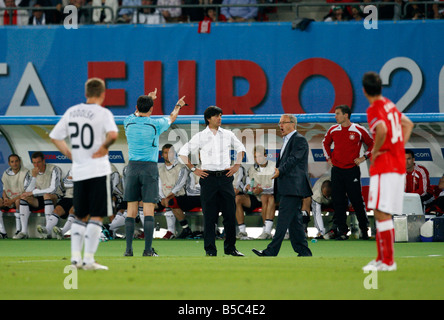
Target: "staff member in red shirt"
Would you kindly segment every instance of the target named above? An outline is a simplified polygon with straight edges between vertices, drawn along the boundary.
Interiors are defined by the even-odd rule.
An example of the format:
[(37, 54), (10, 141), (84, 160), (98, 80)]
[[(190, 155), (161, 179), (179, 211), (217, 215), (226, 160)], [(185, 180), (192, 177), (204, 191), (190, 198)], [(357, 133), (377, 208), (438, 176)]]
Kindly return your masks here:
[(407, 193), (416, 193), (420, 195), (421, 199), (423, 205), (427, 205), (433, 201), (432, 189), (431, 191), (429, 173), (427, 169), (423, 166), (419, 165), (415, 163), (415, 158), (413, 150), (405, 149), (406, 170), (405, 191)]
[[(339, 240), (347, 240), (348, 227), (346, 221), (346, 214), (349, 199), (355, 211), (359, 224), (363, 239), (368, 239), (368, 220), (364, 203), (361, 191), (361, 174), (359, 165), (367, 159), (373, 147), (373, 139), (367, 130), (363, 126), (350, 122), (351, 110), (347, 105), (340, 105), (335, 108), (335, 117), (337, 124), (332, 126), (327, 132), (323, 140), (323, 151), (328, 163), (332, 166), (331, 176), (332, 188), (332, 201), (334, 210), (333, 223), (331, 230), (323, 238), (328, 239), (335, 238)], [(360, 151), (363, 142), (368, 147), (363, 156), (360, 156)], [(331, 152), (331, 147), (334, 142), (334, 150)]]

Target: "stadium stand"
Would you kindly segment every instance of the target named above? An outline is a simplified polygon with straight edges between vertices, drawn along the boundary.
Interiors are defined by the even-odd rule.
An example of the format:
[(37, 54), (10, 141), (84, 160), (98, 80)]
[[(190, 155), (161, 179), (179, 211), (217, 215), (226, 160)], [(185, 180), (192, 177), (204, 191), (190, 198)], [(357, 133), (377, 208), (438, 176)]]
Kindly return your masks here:
[[(257, 21), (271, 22), (269, 24), (260, 23), (246, 25), (252, 29), (257, 26), (266, 26), (265, 30), (272, 30), (276, 35), (276, 47), (278, 47), (277, 43), (286, 43), (285, 48), (275, 53), (280, 57), (292, 57), (294, 59), (288, 58), (289, 61), (285, 67), (280, 69), (269, 63), (269, 61), (250, 57), (251, 62), (246, 69), (257, 71), (253, 67), (259, 66), (257, 69), (265, 74), (263, 82), (265, 83), (264, 96), (263, 100), (237, 111), (233, 106), (231, 110), (227, 110), (228, 123), (232, 129), (234, 126), (241, 131), (249, 129), (249, 123), (254, 123), (253, 130), (265, 128), (268, 131), (277, 122), (273, 115), (283, 111), (281, 109), (269, 112), (269, 106), (282, 104), (284, 111), (289, 110), (295, 113), (307, 112), (308, 114), (301, 115), (301, 120), (299, 120), (303, 125), (301, 129), (306, 133), (309, 130), (325, 130), (325, 123), (334, 123), (334, 119), (331, 114), (322, 113), (322, 114), (311, 113), (313, 110), (305, 110), (300, 106), (292, 110), (285, 104), (285, 98), (293, 93), (285, 92), (285, 84), (293, 76), (292, 70), (301, 71), (312, 70), (312, 65), (303, 64), (307, 61), (318, 63), (321, 62), (321, 59), (313, 58), (324, 54), (323, 49), (330, 50), (321, 46), (306, 50), (308, 46), (304, 36), (311, 39), (312, 34), (304, 34), (293, 32), (293, 34), (285, 33), (285, 39), (280, 39), (278, 33), (285, 31), (275, 27), (280, 25), (289, 26), (288, 22), (295, 22), (294, 28), (306, 18), (308, 22), (311, 19), (316, 21), (316, 26), (322, 28), (317, 30), (314, 39), (331, 38), (337, 31), (343, 31), (336, 28), (341, 24), (334, 22), (330, 23), (320, 23), (333, 7), (339, 5), (347, 7), (353, 5), (363, 6), (366, 2), (330, 2), (330, 1), (317, 1), (317, 0), (288, 0), (283, 2), (260, 2), (258, 5), (262, 9), (263, 14)], [(402, 56), (406, 53), (405, 47), (403, 50), (390, 48), (388, 56), (396, 57), (392, 59), (380, 58), (379, 55), (370, 54), (358, 62), (354, 62), (349, 59), (366, 51), (362, 49), (367, 47), (359, 47), (356, 52), (354, 44), (347, 46), (344, 51), (330, 57), (330, 52), (325, 52), (328, 68), (339, 65), (339, 70), (344, 72), (350, 81), (350, 91), (344, 94), (353, 96), (350, 101), (355, 103), (355, 108), (360, 108), (358, 112), (362, 112), (365, 105), (359, 100), (359, 77), (362, 70), (356, 67), (363, 64), (362, 61), (368, 62), (365, 68), (373, 65), (375, 69), (380, 68), (381, 74), (385, 70), (387, 90), (393, 89), (397, 93), (400, 102), (402, 100), (408, 96), (411, 100), (409, 103), (404, 103), (404, 112), (410, 112), (412, 105), (422, 99), (427, 103), (420, 102), (434, 109), (430, 111), (426, 109), (413, 110), (411, 115), (417, 125), (417, 134), (411, 146), (417, 147), (419, 153), (424, 153), (424, 149), (429, 156), (423, 161), (437, 162), (432, 160), (442, 161), (442, 138), (436, 133), (435, 125), (442, 130), (444, 100), (442, 99), (442, 86), (444, 82), (444, 69), (442, 69), (442, 65), (432, 64), (439, 59), (432, 59), (419, 50), (421, 52), (410, 57), (408, 60)], [(60, 107), (66, 107), (65, 100), (62, 100), (56, 95), (72, 85), (67, 81), (66, 87), (54, 89), (50, 83), (55, 81), (48, 81), (45, 83), (45, 78), (48, 74), (56, 74), (60, 69), (54, 70), (54, 66), (44, 63), (44, 67), (37, 57), (44, 56), (43, 61), (46, 56), (40, 51), (23, 62), (19, 54), (7, 54), (4, 61), (0, 60), (0, 81), (6, 82), (5, 91), (12, 93), (10, 95), (3, 95), (0, 97), (0, 106), (4, 111), (5, 117), (0, 116), (0, 129), (3, 132), (7, 141), (12, 146), (11, 151), (18, 151), (25, 161), (28, 156), (29, 149), (23, 146), (19, 146), (14, 143), (22, 138), (20, 134), (28, 134), (33, 137), (32, 143), (39, 144), (41, 139), (45, 136), (46, 126), (53, 126), (57, 117), (43, 116), (45, 114), (61, 114)], [(211, 59), (196, 58), (195, 61), (189, 61), (189, 56), (179, 56), (173, 61), (162, 61), (158, 56), (151, 56), (145, 60), (145, 57), (134, 53), (134, 59), (125, 61), (128, 51), (123, 50), (131, 46), (116, 44), (115, 55), (119, 57), (119, 61), (112, 61), (113, 59), (108, 57), (102, 61), (91, 58), (88, 50), (88, 55), (76, 56), (71, 69), (80, 70), (82, 68), (81, 76), (99, 75), (109, 77), (111, 86), (116, 85), (118, 88), (125, 88), (125, 89), (115, 89), (115, 86), (110, 91), (114, 97), (124, 97), (120, 101), (113, 101), (112, 108), (116, 112), (116, 119), (121, 125), (123, 117), (121, 111), (126, 112), (125, 107), (132, 103), (134, 94), (129, 87), (137, 87), (138, 95), (144, 86), (145, 88), (154, 83), (166, 83), (164, 86), (169, 96), (177, 93), (169, 88), (176, 89), (177, 79), (169, 68), (172, 65), (176, 68), (178, 64), (178, 74), (196, 75), (189, 71), (189, 66), (199, 65), (199, 73), (210, 65), (214, 68), (214, 64), (216, 64), (216, 71), (226, 70), (244, 70), (245, 65), (229, 64), (233, 61), (217, 60), (222, 58), (214, 58), (210, 52)], [(130, 26), (117, 26), (117, 13), (112, 20), (115, 26), (85, 26), (84, 32), (91, 33), (93, 39), (97, 39), (98, 47), (101, 49), (104, 46), (103, 40), (110, 35), (104, 33), (111, 31), (113, 37), (115, 34), (123, 38), (129, 34), (128, 42), (139, 43), (141, 31), (137, 34), (133, 30), (143, 30)], [(423, 1), (419, 3), (410, 1), (404, 4), (401, 9), (401, 17), (404, 19), (412, 19), (413, 9), (417, 9), (424, 13), (415, 17), (420, 19), (435, 19), (442, 18), (442, 4), (435, 1)], [(408, 35), (417, 30), (419, 33), (428, 34), (428, 32), (434, 32), (434, 26), (437, 25), (436, 29), (440, 29), (442, 21), (422, 20), (421, 24), (403, 20), (403, 23), (388, 23), (383, 26), (392, 29), (400, 27), (408, 29)], [(0, 27), (5, 34), (5, 39), (12, 41), (16, 36), (22, 44), (18, 49), (13, 46), (16, 44), (12, 42), (8, 42), (8, 50), (17, 50), (18, 53), (24, 43), (33, 43), (34, 38), (31, 27), (20, 28), (20, 34), (14, 34), (15, 28), (4, 28)], [(399, 69), (407, 69), (401, 72), (409, 73), (414, 81), (411, 82), (413, 90), (419, 77), (421, 83), (415, 96), (409, 88), (397, 87), (397, 84), (390, 83), (391, 79), (397, 79)], [(38, 100), (37, 105), (40, 105), (42, 116), (12, 117), (13, 111), (21, 115), (18, 110), (11, 110), (14, 105), (23, 107), (26, 115), (31, 109), (39, 109), (25, 105), (25, 100), (31, 97)], [(316, 169), (311, 172), (313, 180), (320, 176), (324, 168), (317, 145), (316, 136), (311, 143), (312, 165)], [(64, 38), (63, 32), (67, 32), (60, 26), (44, 28), (48, 35), (47, 40), (54, 34), (54, 42), (59, 43), (61, 38)], [(198, 116), (192, 116), (199, 113), (197, 102), (189, 112), (190, 117), (184, 117), (178, 128), (181, 129), (192, 121), (202, 121)], [(125, 159), (125, 150), (122, 141), (114, 154), (112, 154), (112, 161), (124, 161), (116, 163), (121, 171)], [(171, 24), (171, 28), (158, 28), (159, 34), (165, 30), (183, 27), (183, 31), (196, 27), (195, 23), (183, 23), (189, 21), (188, 19), (182, 19), (181, 24)], [(231, 118), (228, 114), (232, 113), (247, 113), (253, 110), (258, 113), (264, 110), (270, 114), (243, 117), (238, 115)], [(360, 38), (361, 33), (357, 30), (357, 24), (347, 23), (342, 25), (346, 31), (353, 29), (354, 40)], [(304, 84), (305, 88), (311, 84), (305, 81), (310, 78), (328, 78), (328, 75), (322, 73), (308, 75), (300, 85)], [(231, 38), (228, 37), (234, 29), (233, 25), (219, 23), (226, 28), (221, 42)], [(66, 48), (71, 48), (70, 45), (60, 44), (61, 55), (69, 61), (72, 57), (68, 57)], [(6, 12), (13, 13), (14, 10), (5, 8), (4, 0), (0, 0), (0, 16)], [(33, 6), (26, 6), (28, 2), (19, 2), (20, 10), (28, 10), (29, 15), (32, 12)], [(229, 80), (245, 77), (248, 83), (253, 80), (244, 74), (233, 74)], [(99, 56), (103, 50), (96, 50), (96, 46), (91, 45), (91, 56)], [(252, 213), (251, 224), (253, 224), (261, 218), (259, 212)], [(430, 131), (435, 140), (432, 147), (429, 146), (429, 141), (425, 141)], [(145, 83), (139, 86), (139, 82), (142, 82), (142, 72), (140, 74), (134, 74), (135, 69), (143, 69)], [(297, 36), (297, 47), (292, 47), (289, 40), (293, 35)], [(155, 82), (147, 76), (147, 70), (155, 70)], [(359, 122), (364, 123), (367, 121), (364, 114), (355, 114)], [(73, 46), (81, 44), (82, 40), (74, 39), (79, 36), (73, 33)], [(161, 107), (165, 113), (168, 102), (167, 94), (164, 94), (164, 106)], [(196, 94), (195, 100), (201, 105), (203, 101), (202, 94)], [(200, 211), (189, 212), (190, 217), (195, 215), (197, 222), (200, 216)], [(47, 147), (48, 141), (43, 141), (40, 149), (53, 150)], [(330, 79), (330, 84), (333, 84), (333, 93), (339, 93), (333, 80)], [(76, 78), (78, 75), (74, 72), (63, 72), (69, 74), (69, 78)], [(433, 164), (435, 173), (432, 174), (436, 178), (438, 175), (436, 172), (440, 164)], [(248, 57), (251, 48), (246, 48), (241, 53)], [(241, 84), (234, 91), (242, 92), (246, 87)], [(55, 7), (41, 7), (41, 10), (56, 10)], [(434, 89), (439, 88), (438, 92), (432, 91), (427, 86), (431, 83)], [(205, 91), (218, 91), (220, 88), (205, 88)], [(272, 86), (276, 83), (284, 84), (282, 88), (277, 88)], [(383, 3), (386, 5), (396, 7), (396, 3), (393, 2)], [(197, 5), (189, 5), (189, 4), (180, 6), (183, 8), (191, 8)], [(363, 185), (368, 184), (368, 179), (366, 175), (363, 178)], [(21, 37), (24, 35), (30, 38), (29, 41), (22, 41)], [(83, 8), (88, 11), (95, 9), (89, 5)], [(191, 53), (192, 51), (188, 46), (183, 52)], [(207, 104), (208, 100), (215, 100), (211, 95), (203, 104)], [(56, 56), (54, 65), (61, 64)], [(47, 100), (40, 100), (45, 97), (45, 90), (48, 92)], [(370, 2), (378, 7), (382, 2)], [(79, 92), (72, 92), (72, 96), (79, 96)], [(201, 74), (196, 78), (205, 79), (206, 77)], [(193, 38), (188, 34), (193, 41), (196, 31), (193, 29)], [(16, 83), (29, 85), (25, 88), (25, 85), (19, 87)], [(168, 77), (162, 75), (162, 67)], [(277, 95), (274, 89), (282, 89)], [(49, 155), (55, 157), (59, 156), (50, 152)], [(6, 213), (6, 217), (12, 217), (11, 213)], [(143, 8), (139, 6), (134, 6), (133, 9)], [(303, 91), (297, 93), (304, 97)], [(328, 112), (328, 109), (321, 110), (320, 112)], [(231, 52), (226, 55), (230, 58), (232, 55)], [(20, 93), (24, 93), (20, 102)], [(432, 113), (439, 109), (441, 113)], [(44, 34), (43, 29), (36, 29)], [(177, 47), (173, 47), (175, 52), (178, 52)], [(261, 75), (261, 72), (254, 73), (254, 75)], [(275, 76), (275, 74), (280, 74), (280, 79)], [(192, 86), (185, 89), (192, 91)], [(403, 92), (406, 92), (405, 97), (401, 97)], [(333, 72), (335, 78), (339, 73)], [(12, 24), (14, 19), (7, 20)], [(48, 59), (54, 59), (54, 56), (49, 56)], [(321, 32), (329, 31), (328, 35)], [(242, 107), (244, 102), (237, 104)], [(120, 9), (125, 7), (120, 3)], [(221, 5), (215, 5), (219, 10)], [(81, 66), (75, 64), (78, 60)], [(36, 213), (34, 216), (39, 217), (39, 213)], [(290, 47), (292, 51), (285, 51)], [(255, 85), (250, 83), (251, 86), (254, 89)], [(232, 98), (239, 98), (232, 94)], [(437, 53), (439, 50), (430, 50)], [(316, 43), (310, 43), (310, 45), (316, 45)], [(314, 124), (312, 128), (308, 124)], [(402, 81), (408, 84), (409, 81)], [(342, 82), (340, 88), (343, 89)], [(30, 167), (29, 163), (25, 166)], [(103, 8), (107, 10), (105, 5)], [(427, 83), (423, 79), (427, 79)], [(174, 86), (170, 82), (174, 82)], [(353, 84), (354, 90), (351, 88)], [(162, 51), (161, 56), (164, 56)], [(182, 84), (182, 79), (179, 79)], [(304, 124), (307, 124), (305, 129)], [(353, 208), (350, 208), (351, 213)], [(48, 50), (48, 51), (55, 51), (55, 50)], [(419, 69), (418, 73), (416, 67)], [(19, 81), (21, 75), (22, 79)]]
[[(247, 6), (257, 6), (260, 10), (255, 20), (259, 22), (272, 22), (295, 21), (299, 19), (306, 19), (316, 21), (322, 21), (331, 14), (333, 9), (339, 6), (345, 10), (345, 20), (356, 20), (353, 16), (353, 7), (357, 10), (360, 20), (365, 17), (364, 8), (369, 4), (378, 8), (381, 20), (420, 19), (444, 19), (444, 12), (443, 5), (436, 1), (404, 2), (400, 5), (396, 2), (386, 2), (378, 1), (368, 2), (346, 1), (330, 1), (322, 2), (318, 0), (290, 0), (281, 2), (260, 2)], [(120, 11), (131, 12), (136, 12), (141, 8), (163, 9), (177, 8), (171, 5), (159, 7), (155, 4), (145, 5), (126, 4), (119, 1), (119, 8), (106, 5), (100, 6), (93, 2), (77, 0), (72, 2), (79, 10), (79, 24), (86, 24), (96, 23), (93, 19), (93, 13), (97, 15), (99, 11), (107, 15), (105, 22), (112, 24), (134, 22), (130, 16), (123, 20)], [(178, 23), (197, 22), (201, 20), (187, 13), (206, 9), (208, 5), (193, 4), (189, 1), (179, 6), (185, 14), (167, 23)], [(60, 7), (41, 6), (40, 8), (48, 17), (56, 15), (59, 19), (46, 19), (46, 24), (61, 23), (69, 15), (65, 12), (61, 18)], [(5, 24), (16, 25), (17, 21), (9, 18), (9, 14), (16, 14), (11, 6), (5, 7), (4, 0), (0, 0), (0, 25)], [(32, 17), (32, 13), (36, 10), (33, 6), (28, 6), (29, 1), (15, 0), (20, 13), (28, 12), (28, 18)], [(219, 11), (225, 6), (240, 6), (236, 5), (211, 4)], [(162, 19), (155, 19), (156, 23), (161, 23)], [(27, 20), (19, 24), (27, 25)], [(155, 14), (161, 14), (157, 10)]]

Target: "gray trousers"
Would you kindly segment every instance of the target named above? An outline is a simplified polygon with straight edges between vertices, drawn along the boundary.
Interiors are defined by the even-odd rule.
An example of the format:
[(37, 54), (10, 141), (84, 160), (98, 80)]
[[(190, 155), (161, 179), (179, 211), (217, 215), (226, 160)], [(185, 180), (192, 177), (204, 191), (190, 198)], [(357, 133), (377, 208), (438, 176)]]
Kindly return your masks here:
[(268, 256), (277, 256), (279, 252), (287, 230), (289, 230), (290, 240), (294, 251), (298, 253), (298, 256), (312, 256), (312, 253), (308, 246), (302, 221), (301, 204), (302, 206), (302, 198), (295, 196), (281, 195), (280, 199), (278, 220), (277, 222), (275, 234), (271, 242), (264, 251), (264, 254)]

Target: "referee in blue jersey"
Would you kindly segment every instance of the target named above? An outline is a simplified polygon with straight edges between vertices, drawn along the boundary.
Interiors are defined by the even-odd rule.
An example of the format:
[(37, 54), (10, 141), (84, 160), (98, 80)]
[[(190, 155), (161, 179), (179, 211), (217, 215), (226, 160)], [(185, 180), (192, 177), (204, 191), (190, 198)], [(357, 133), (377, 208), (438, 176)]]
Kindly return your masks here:
[(159, 177), (157, 164), (158, 160), (159, 142), (159, 136), (168, 129), (178, 116), (180, 108), (186, 105), (184, 100), (185, 96), (178, 100), (174, 109), (169, 117), (164, 117), (153, 119), (151, 116), (153, 109), (153, 102), (156, 98), (157, 89), (147, 95), (140, 96), (137, 101), (136, 112), (128, 116), (124, 121), (124, 127), (127, 139), (129, 154), (129, 161), (125, 183), (124, 200), (128, 202), (127, 213), (127, 218), (125, 219), (126, 247), (125, 256), (133, 256), (132, 242), (135, 226), (135, 221), (138, 211), (138, 202), (143, 201), (145, 245), (143, 256), (158, 256), (152, 247), (152, 242), (154, 230), (154, 208), (159, 199), (158, 178)]

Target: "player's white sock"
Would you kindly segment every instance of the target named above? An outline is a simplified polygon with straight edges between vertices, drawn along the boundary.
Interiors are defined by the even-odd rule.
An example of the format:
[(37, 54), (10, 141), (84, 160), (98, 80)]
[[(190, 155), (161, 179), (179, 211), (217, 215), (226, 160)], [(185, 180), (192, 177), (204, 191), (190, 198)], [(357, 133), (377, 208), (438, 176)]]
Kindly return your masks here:
[(6, 232), (3, 220), (3, 213), (4, 212), (0, 211), (0, 233), (1, 233), (5, 234)]
[(167, 209), (166, 213), (165, 211), (165, 216), (167, 224), (167, 229), (175, 235), (176, 229), (175, 225), (176, 219), (171, 209)]
[(144, 228), (144, 219), (143, 206), (139, 206), (138, 208), (138, 212), (140, 220), (141, 223)]
[[(320, 208), (319, 210), (313, 210), (312, 213), (313, 211), (314, 224), (318, 231), (318, 233), (323, 234), (321, 235), (325, 234), (325, 229), (323, 221), (323, 217), (322, 216)], [(319, 204), (315, 204), (320, 207), (321, 205)]]
[(84, 256), (83, 263), (88, 264), (94, 263), (94, 256), (97, 250), (100, 240), (100, 234), (102, 230), (102, 222), (98, 221), (92, 221), (90, 220), (86, 226), (84, 252)]
[(244, 224), (240, 224), (238, 225), (239, 231), (239, 232), (246, 233), (246, 225)]
[(74, 220), (75, 220), (75, 216), (73, 214), (69, 214), (67, 221), (66, 220), (65, 224), (62, 229), (62, 233), (63, 235), (65, 234), (70, 230)]
[(271, 220), (267, 219), (266, 221), (265, 219), (264, 228), (264, 232), (270, 234), (271, 234), (271, 232), (273, 225), (273, 220)]
[(21, 228), (21, 232), (28, 234), (28, 222), (30, 214), (30, 209), (28, 203), (24, 200), (20, 200), (20, 212)]
[(51, 235), (53, 227), (56, 226), (59, 220), (59, 216), (53, 213), (48, 218), (47, 216), (46, 223), (46, 229), (49, 235)]
[[(45, 200), (44, 201), (44, 210), (46, 222), (46, 226), (48, 223), (48, 221), (51, 215), (53, 214), (54, 210), (54, 206), (52, 200), (48, 199), (47, 199)], [(47, 229), (49, 233), (51, 229)]]
[(81, 263), (82, 259), (81, 254), (83, 245), (86, 228), (86, 223), (83, 222), (77, 219), (75, 219), (72, 224), (71, 229), (71, 262)]
[(120, 227), (124, 226), (125, 224), (125, 218), (127, 214), (126, 211), (124, 213), (118, 212), (113, 220), (109, 226), (110, 231), (114, 231)]
[(20, 209), (18, 208), (14, 214), (15, 215), (16, 225), (16, 232), (22, 231), (21, 230), (21, 224), (20, 213)]

